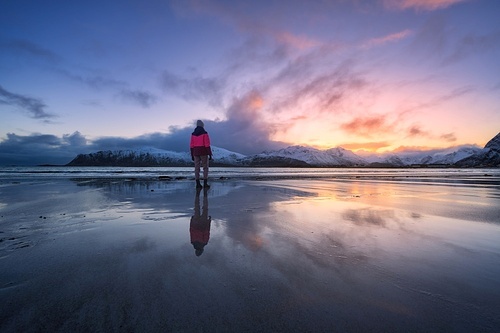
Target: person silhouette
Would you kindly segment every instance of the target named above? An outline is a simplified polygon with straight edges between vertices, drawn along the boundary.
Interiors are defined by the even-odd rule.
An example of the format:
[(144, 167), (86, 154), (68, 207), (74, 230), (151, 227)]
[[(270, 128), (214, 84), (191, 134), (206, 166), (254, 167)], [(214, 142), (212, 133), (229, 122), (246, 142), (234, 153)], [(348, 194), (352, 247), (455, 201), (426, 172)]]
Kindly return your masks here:
[[(209, 160), (212, 160), (212, 153), (210, 139), (209, 135), (204, 128), (204, 124), (202, 120), (197, 120), (196, 127), (191, 135), (190, 142), (190, 147), (191, 157), (195, 164), (195, 174), (196, 188), (209, 188), (210, 186), (208, 183)], [(205, 184), (201, 185), (200, 180), (200, 169), (203, 165), (203, 179), (204, 183)]]
[(208, 243), (210, 236), (211, 218), (208, 214), (208, 191), (204, 190), (203, 197), (203, 205), (201, 210), (200, 207), (200, 195), (201, 189), (197, 189), (196, 191), (194, 207), (194, 214), (191, 218), (190, 223), (190, 240), (195, 250), (195, 255), (200, 256), (204, 252), (204, 248)]

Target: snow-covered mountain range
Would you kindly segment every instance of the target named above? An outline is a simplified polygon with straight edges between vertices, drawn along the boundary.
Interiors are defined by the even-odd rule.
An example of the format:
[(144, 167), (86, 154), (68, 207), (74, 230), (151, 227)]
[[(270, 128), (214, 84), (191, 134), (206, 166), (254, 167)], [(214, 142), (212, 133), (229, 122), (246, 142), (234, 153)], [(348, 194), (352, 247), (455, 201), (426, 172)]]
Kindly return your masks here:
[[(461, 167), (500, 167), (500, 132), (485, 145), (483, 149), (473, 146), (464, 146), (454, 149), (449, 149), (431, 153), (427, 151), (411, 151), (383, 154), (357, 154), (340, 147), (323, 150), (302, 146), (293, 146), (275, 151), (266, 151), (259, 154), (248, 156), (221, 148), (212, 146), (214, 159), (210, 164), (214, 166), (254, 166), (295, 167), (408, 167), (413, 166), (444, 167), (448, 166)], [(192, 166), (190, 152), (177, 152), (148, 147), (138, 149), (110, 151), (100, 151), (88, 154), (80, 154), (70, 162), (69, 166)]]
[[(138, 149), (107, 151), (100, 151), (88, 154), (80, 154), (69, 163), (68, 166), (192, 166), (191, 156), (189, 151), (183, 152), (178, 152), (159, 149), (151, 147), (144, 147)], [(238, 165), (243, 160), (247, 158), (245, 155), (229, 151), (222, 148), (212, 146), (212, 151), (218, 160), (211, 165)]]

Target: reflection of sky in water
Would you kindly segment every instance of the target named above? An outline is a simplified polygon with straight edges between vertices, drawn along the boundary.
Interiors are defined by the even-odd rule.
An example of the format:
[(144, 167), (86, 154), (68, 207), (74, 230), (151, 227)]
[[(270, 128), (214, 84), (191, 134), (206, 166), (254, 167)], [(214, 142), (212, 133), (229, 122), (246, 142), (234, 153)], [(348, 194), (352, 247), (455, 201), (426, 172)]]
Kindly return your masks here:
[(378, 264), (405, 267), (416, 272), (422, 269), (440, 262), (448, 267), (456, 264), (459, 270), (461, 265), (465, 275), (468, 270), (466, 264), (477, 265), (488, 256), (483, 256), (484, 251), (500, 254), (500, 246), (498, 242), (500, 231), (497, 225), (460, 220), (397, 209), (391, 209), (384, 206), (373, 206), (351, 200), (337, 200), (330, 198), (301, 198), (300, 201), (278, 202), (272, 207), (276, 215), (287, 219), (275, 224), (272, 228), (284, 237), (294, 238), (311, 252), (348, 259), (360, 257)]
[[(209, 241), (202, 255), (197, 257), (190, 242), (190, 218), (194, 214), (195, 192), (192, 182), (116, 181), (58, 182), (31, 185), (31, 202), (21, 186), (0, 194), (0, 201), (7, 204), (2, 209), (2, 239), (17, 237), (30, 246), (18, 249), (6, 240), (1, 245), (3, 257), (0, 268), (9, 272), (0, 277), (0, 285), (14, 285), (4, 296), (22, 300), (8, 311), (13, 314), (23, 308), (32, 309), (32, 322), (54, 319), (38, 305), (42, 301), (64, 310), (60, 316), (71, 318), (72, 312), (103, 308), (103, 299), (112, 300), (111, 314), (119, 317), (120, 309), (126, 308), (136, 315), (147, 313), (151, 318), (176, 318), (179, 329), (191, 320), (194, 311), (202, 322), (217, 316), (217, 323), (262, 322), (272, 326), (279, 322), (286, 322), (285, 328), (312, 327), (320, 330), (330, 328), (332, 318), (341, 318), (340, 328), (414, 328), (426, 330), (451, 317), (457, 318), (465, 329), (482, 322), (490, 323), (499, 304), (500, 236), (498, 197), (492, 189), (371, 182), (281, 180), (270, 182), (214, 182), (208, 193), (208, 213), (212, 218)], [(87, 299), (79, 309), (73, 309), (65, 303), (69, 299)], [(380, 318), (386, 318), (391, 324), (387, 326)], [(48, 217), (40, 224), (39, 215)], [(41, 289), (46, 299), (38, 297)]]
[[(365, 249), (369, 253), (378, 249), (390, 253), (400, 255), (404, 253), (415, 256), (425, 256), (433, 246), (444, 251), (449, 248), (471, 251), (484, 250), (498, 252), (500, 246), (497, 241), (500, 237), (497, 218), (500, 210), (495, 199), (477, 201), (477, 194), (472, 191), (462, 191), (451, 188), (447, 194), (441, 187), (417, 186), (413, 188), (402, 188), (397, 185), (375, 184), (350, 187), (350, 192), (343, 192), (334, 187), (319, 193), (318, 197), (306, 197), (288, 202), (278, 202), (273, 206), (279, 216), (285, 213), (290, 216), (288, 223), (296, 225), (295, 230), (305, 232), (304, 227), (317, 230), (324, 234), (335, 235), (353, 248)], [(441, 255), (439, 250), (431, 256), (435, 257)], [(440, 196), (441, 200), (436, 200), (435, 196)]]
[[(226, 251), (232, 251), (241, 244), (247, 249), (247, 259), (258, 262), (251, 268), (245, 260), (242, 270), (250, 269), (253, 275), (255, 270), (288, 282), (291, 288), (316, 293), (340, 293), (347, 297), (358, 297), (363, 287), (374, 287), (373, 293), (383, 292), (387, 287), (428, 295), (454, 303), (485, 297), (485, 303), (494, 302), (495, 297), (499, 296), (497, 277), (500, 273), (498, 263), (500, 252), (500, 229), (494, 220), (487, 220), (498, 208), (487, 202), (468, 201), (474, 194), (469, 191), (461, 198), (462, 192), (450, 190), (454, 197), (449, 200), (440, 200), (442, 206), (427, 212), (428, 202), (443, 192), (433, 193), (428, 186), (405, 190), (397, 186), (382, 184), (359, 184), (345, 191), (337, 191), (319, 183), (308, 187), (307, 192), (294, 192), (293, 181), (278, 194), (287, 193), (288, 197), (273, 202), (265, 199), (266, 190), (259, 189), (252, 197), (263, 198), (262, 202), (269, 202), (269, 208), (261, 204), (260, 209), (247, 214), (244, 209), (226, 221), (224, 238), (230, 238), (232, 242), (224, 241)], [(467, 209), (473, 211), (460, 219), (454, 218), (464, 202), (469, 202)], [(403, 304), (388, 302), (384, 306), (403, 311)], [(485, 222), (469, 221), (471, 217), (485, 220)], [(485, 289), (493, 293), (477, 295)], [(378, 285), (381, 279), (386, 283), (383, 287)], [(321, 292), (315, 290), (321, 284)], [(371, 204), (374, 195), (377, 199)], [(319, 190), (315, 185), (324, 187)]]

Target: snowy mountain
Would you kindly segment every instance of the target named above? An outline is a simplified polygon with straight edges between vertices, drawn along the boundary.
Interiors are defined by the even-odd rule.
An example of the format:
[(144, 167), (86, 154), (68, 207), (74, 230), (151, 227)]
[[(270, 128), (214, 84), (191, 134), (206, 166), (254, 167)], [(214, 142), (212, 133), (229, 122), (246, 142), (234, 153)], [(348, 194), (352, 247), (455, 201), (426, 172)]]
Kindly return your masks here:
[[(401, 167), (406, 165), (401, 159), (399, 156), (393, 153), (389, 153), (381, 155), (376, 154), (372, 154), (364, 155), (363, 157), (366, 162), (367, 165), (375, 167)], [(412, 164), (407, 164), (410, 165)]]
[(326, 150), (319, 150), (311, 147), (297, 146), (293, 146), (275, 151), (268, 151), (254, 156), (254, 158), (261, 158), (278, 157), (287, 158), (304, 162), (311, 166), (358, 166), (367, 165), (366, 161), (352, 152), (339, 147)]
[[(408, 151), (378, 155), (374, 154), (365, 154), (361, 156), (343, 148), (339, 147), (323, 150), (302, 146), (293, 146), (275, 151), (266, 151), (257, 155), (247, 156), (221, 148), (212, 146), (214, 160), (209, 163), (213, 166), (247, 166), (256, 167), (260, 166), (273, 167), (402, 167), (417, 166), (424, 167), (428, 166), (453, 167), (500, 167), (500, 162), (500, 133), (489, 141), (483, 149), (473, 146), (464, 146), (457, 148), (435, 151)], [(89, 154), (80, 154), (67, 165), (71, 166), (192, 166), (190, 152), (175, 152), (148, 147), (138, 149), (110, 151), (101, 151)]]
[(497, 152), (500, 153), (500, 131), (496, 136), (489, 141), (485, 146), (485, 149), (489, 149)]
[(500, 167), (500, 132), (486, 144), (484, 148), (477, 153), (461, 160), (456, 163), (455, 162), (455, 166), (462, 167)]
[(190, 156), (186, 153), (181, 153), (146, 147), (141, 149), (119, 150), (113, 151), (109, 150), (86, 154), (80, 154), (66, 165), (71, 166), (136, 166), (161, 166), (166, 165), (187, 166), (190, 160)]
[[(246, 155), (234, 152), (221, 148), (213, 146), (211, 147), (214, 158), (214, 160), (216, 164), (232, 165), (238, 165), (242, 163), (242, 162), (246, 157)], [(188, 154), (189, 155), (189, 159), (190, 159), (190, 155)]]
[[(177, 152), (148, 147), (138, 149), (107, 151), (100, 151), (88, 154), (80, 154), (66, 165), (71, 166), (133, 166), (137, 167), (148, 166), (192, 166), (191, 156), (189, 151), (183, 152)], [(239, 165), (246, 156), (238, 153), (232, 152), (222, 148), (212, 146), (212, 153), (217, 157), (217, 161), (210, 164), (215, 165)]]
[(399, 166), (403, 167), (406, 166), (425, 165), (429, 166), (436, 165), (452, 165), (465, 158), (478, 154), (482, 149), (474, 146), (462, 146), (455, 150), (451, 149), (447, 149), (445, 150), (432, 152), (426, 151), (406, 151), (395, 153), (390, 153), (379, 155), (372, 154), (364, 156), (365, 160), (374, 165)]

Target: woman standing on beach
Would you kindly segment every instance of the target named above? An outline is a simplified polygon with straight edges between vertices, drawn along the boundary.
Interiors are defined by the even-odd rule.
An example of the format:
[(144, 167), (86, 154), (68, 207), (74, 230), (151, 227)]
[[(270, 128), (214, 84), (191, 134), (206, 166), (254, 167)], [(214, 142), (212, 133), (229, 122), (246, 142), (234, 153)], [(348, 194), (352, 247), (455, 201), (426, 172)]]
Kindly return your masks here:
[[(197, 126), (193, 132), (191, 136), (190, 145), (191, 157), (195, 164), (195, 173), (196, 187), (200, 188), (204, 187), (209, 189), (208, 180), (209, 162), (212, 158), (212, 153), (210, 145), (210, 139), (208, 134), (204, 128), (204, 123), (199, 119), (196, 124)], [(200, 168), (203, 164), (203, 175), (204, 185), (202, 186), (200, 182)]]

